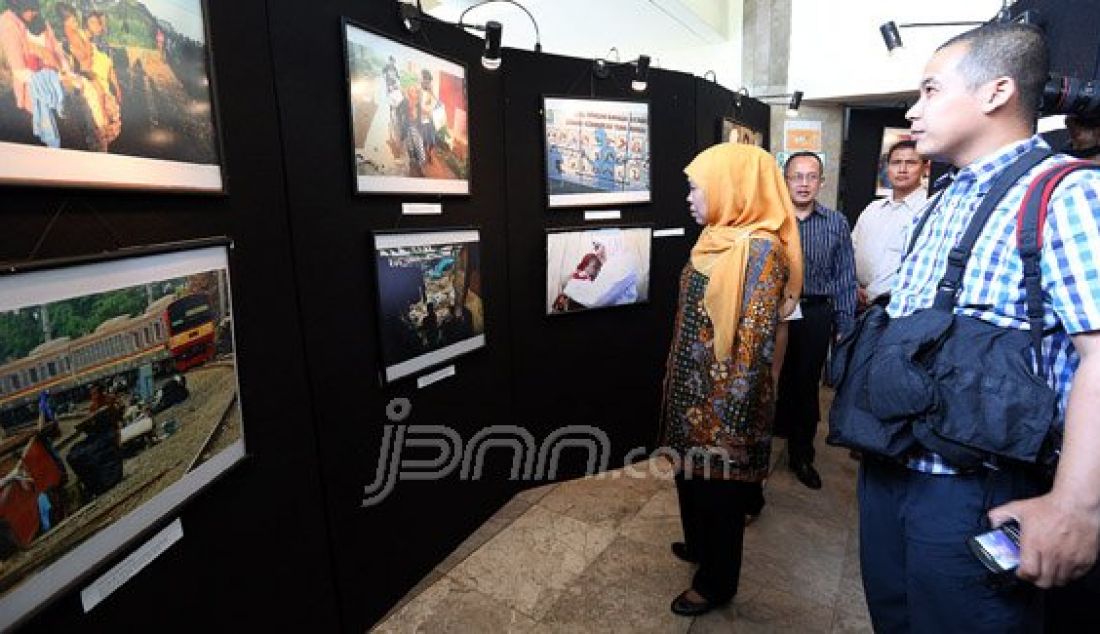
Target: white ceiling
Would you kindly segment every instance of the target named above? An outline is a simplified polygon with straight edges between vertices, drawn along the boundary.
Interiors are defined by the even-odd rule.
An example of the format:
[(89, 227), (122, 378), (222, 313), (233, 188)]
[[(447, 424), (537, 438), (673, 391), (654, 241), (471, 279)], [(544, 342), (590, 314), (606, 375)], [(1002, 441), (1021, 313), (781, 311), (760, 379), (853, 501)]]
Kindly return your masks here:
[[(639, 54), (710, 46), (726, 42), (729, 29), (729, 0), (516, 0), (530, 11), (540, 27), (543, 51), (578, 57), (602, 57), (613, 47), (618, 49), (623, 60), (635, 58)], [(504, 25), (503, 43), (508, 47), (532, 50), (535, 40), (534, 29), (521, 10), (504, 2), (494, 2), (470, 11), (464, 20), (475, 23), (497, 20)], [(464, 9), (477, 4), (481, 0), (422, 0), (425, 11), (440, 19), (455, 21)], [(741, 5), (736, 1), (738, 14)]]

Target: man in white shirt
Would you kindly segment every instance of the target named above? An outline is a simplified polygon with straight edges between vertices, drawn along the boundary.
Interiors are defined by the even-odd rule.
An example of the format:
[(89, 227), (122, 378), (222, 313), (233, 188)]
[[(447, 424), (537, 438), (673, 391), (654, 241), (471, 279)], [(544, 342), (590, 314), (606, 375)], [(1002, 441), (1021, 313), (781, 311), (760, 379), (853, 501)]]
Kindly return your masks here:
[(871, 202), (860, 215), (852, 234), (858, 283), (858, 306), (861, 311), (872, 303), (887, 303), (906, 248), (905, 238), (909, 224), (926, 202), (927, 193), (920, 183), (926, 167), (926, 161), (916, 152), (914, 140), (902, 140), (892, 146), (887, 154), (889, 180), (893, 188), (891, 196)]

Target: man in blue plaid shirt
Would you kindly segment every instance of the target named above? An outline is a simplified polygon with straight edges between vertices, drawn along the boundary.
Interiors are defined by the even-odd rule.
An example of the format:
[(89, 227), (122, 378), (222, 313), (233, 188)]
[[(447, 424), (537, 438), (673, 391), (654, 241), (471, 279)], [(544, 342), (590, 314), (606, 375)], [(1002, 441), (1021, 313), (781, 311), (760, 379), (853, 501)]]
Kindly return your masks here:
[[(865, 459), (859, 478), (861, 559), (865, 591), (875, 629), (880, 632), (994, 632), (1042, 630), (1042, 588), (1061, 585), (1087, 572), (1096, 559), (1100, 534), (1100, 426), (1096, 420), (1100, 399), (1100, 175), (1085, 171), (1072, 174), (1053, 193), (1046, 222), (1041, 262), (1048, 335), (1042, 339), (1047, 379), (1060, 398), (1059, 413), (1065, 424), (1064, 442), (1053, 490), (1048, 493), (1034, 475), (1015, 469), (964, 471), (932, 453), (917, 453), (904, 465)], [(949, 162), (960, 169), (936, 206), (920, 213), (933, 213), (901, 267), (887, 312), (899, 318), (931, 306), (951, 248), (957, 244), (995, 177), (1026, 152), (1044, 142), (1034, 134), (1037, 108), (1049, 65), (1042, 32), (1021, 24), (990, 24), (963, 34), (944, 44), (929, 61), (920, 84), (920, 100), (908, 113), (919, 154)], [(956, 304), (956, 311), (1007, 328), (1028, 328), (1022, 266), (1015, 242), (1016, 214), (1028, 184), (1038, 172), (1068, 158), (1060, 155), (1045, 161), (1018, 182), (1001, 201), (975, 245)], [(987, 572), (966, 546), (966, 538), (1011, 519), (1017, 520), (1021, 530), (1019, 578), (1025, 581), (1005, 590), (990, 585)]]

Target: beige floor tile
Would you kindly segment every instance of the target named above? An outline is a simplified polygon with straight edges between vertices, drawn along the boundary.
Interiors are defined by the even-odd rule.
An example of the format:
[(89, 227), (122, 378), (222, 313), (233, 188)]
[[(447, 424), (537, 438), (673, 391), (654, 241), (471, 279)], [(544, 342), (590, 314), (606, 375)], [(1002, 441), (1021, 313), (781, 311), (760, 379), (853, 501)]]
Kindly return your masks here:
[(390, 619), (397, 614), (407, 605), (442, 579), (444, 575), (437, 567), (426, 576), (399, 601), (390, 610), (379, 622), (383, 623)]
[(465, 540), (446, 558), (434, 570), (440, 574), (445, 574), (459, 564), (511, 523), (494, 517), (487, 521)]
[(671, 553), (670, 548), (671, 543), (683, 540), (682, 527), (678, 517), (655, 517), (645, 518), (635, 517), (625, 522), (619, 528), (619, 534), (636, 542), (646, 544), (664, 551)]
[(572, 583), (539, 623), (549, 631), (628, 632), (656, 632), (664, 633), (687, 632), (692, 620), (672, 614), (668, 606), (673, 598), (690, 585), (691, 571), (667, 551), (620, 536)]
[(754, 592), (743, 586), (737, 598), (731, 605), (696, 618), (690, 630), (690, 634), (733, 633), (740, 634), (789, 632), (803, 634), (826, 633), (830, 631), (833, 618), (832, 607), (826, 604), (813, 603), (786, 592), (767, 587), (760, 588)]
[(493, 519), (501, 520), (509, 522), (513, 521), (526, 512), (535, 503), (516, 495), (499, 510), (493, 515)]
[(594, 526), (536, 505), (448, 573), (454, 579), (536, 618), (540, 618), (555, 600), (616, 537), (611, 528)]
[(638, 512), (635, 517), (644, 519), (657, 518), (679, 518), (679, 509), (677, 493), (674, 485), (670, 483), (669, 486), (655, 493), (641, 508)]
[(551, 492), (537, 502), (538, 506), (573, 518), (585, 522), (614, 529), (624, 521), (635, 515), (659, 491), (650, 487), (641, 486), (627, 478), (585, 478), (561, 483)]
[(517, 494), (513, 499), (519, 499), (527, 502), (533, 504), (552, 491), (557, 485), (557, 483), (548, 484), (527, 489)]
[[(818, 492), (798, 484), (786, 465), (785, 441), (776, 441), (773, 454), (774, 467), (766, 491), (767, 506), (760, 520), (747, 529), (741, 587), (733, 604), (693, 620), (672, 615), (668, 606), (673, 597), (689, 585), (694, 568), (674, 558), (668, 544), (682, 539), (675, 489), (666, 460), (650, 460), (597, 477), (540, 486), (518, 494), (415, 589), (379, 631), (408, 632), (735, 632), (807, 632), (862, 633), (871, 631), (860, 578), (855, 487), (858, 462), (849, 459), (847, 450), (824, 445), (825, 424), (819, 430), (817, 467), (826, 485)], [(822, 409), (827, 412), (832, 393), (822, 390)]]
[(465, 634), (471, 632), (525, 633), (533, 630), (536, 622), (518, 611), (483, 594), (462, 585), (447, 577), (443, 577), (390, 618), (372, 631), (398, 634), (428, 632)]
[(866, 611), (858, 613), (853, 613), (838, 611), (835, 617), (831, 631), (834, 634), (873, 634), (873, 629)]

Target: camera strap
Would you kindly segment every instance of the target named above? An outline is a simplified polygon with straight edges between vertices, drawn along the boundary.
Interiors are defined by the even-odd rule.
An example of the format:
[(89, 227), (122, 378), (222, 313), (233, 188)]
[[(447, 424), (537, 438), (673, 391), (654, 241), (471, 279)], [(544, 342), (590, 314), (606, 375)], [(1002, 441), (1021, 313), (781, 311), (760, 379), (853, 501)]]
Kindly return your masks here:
[(947, 270), (938, 285), (934, 305), (936, 309), (949, 312), (953, 310), (966, 268), (974, 246), (991, 216), (1004, 197), (1017, 181), (1037, 165), (1053, 154), (1048, 148), (1038, 147), (1029, 151), (1020, 157), (995, 178), (988, 192), (984, 195), (980, 204), (958, 244), (949, 251)]
[(1042, 172), (1033, 179), (1025, 194), (1017, 216), (1017, 247), (1024, 266), (1024, 278), (1027, 301), (1027, 315), (1038, 376), (1045, 376), (1042, 354), (1042, 339), (1044, 332), (1044, 310), (1041, 270), (1041, 253), (1043, 245), (1043, 230), (1048, 212), (1050, 200), (1056, 187), (1071, 173), (1084, 169), (1100, 170), (1100, 164), (1088, 161), (1075, 161), (1054, 166)]

